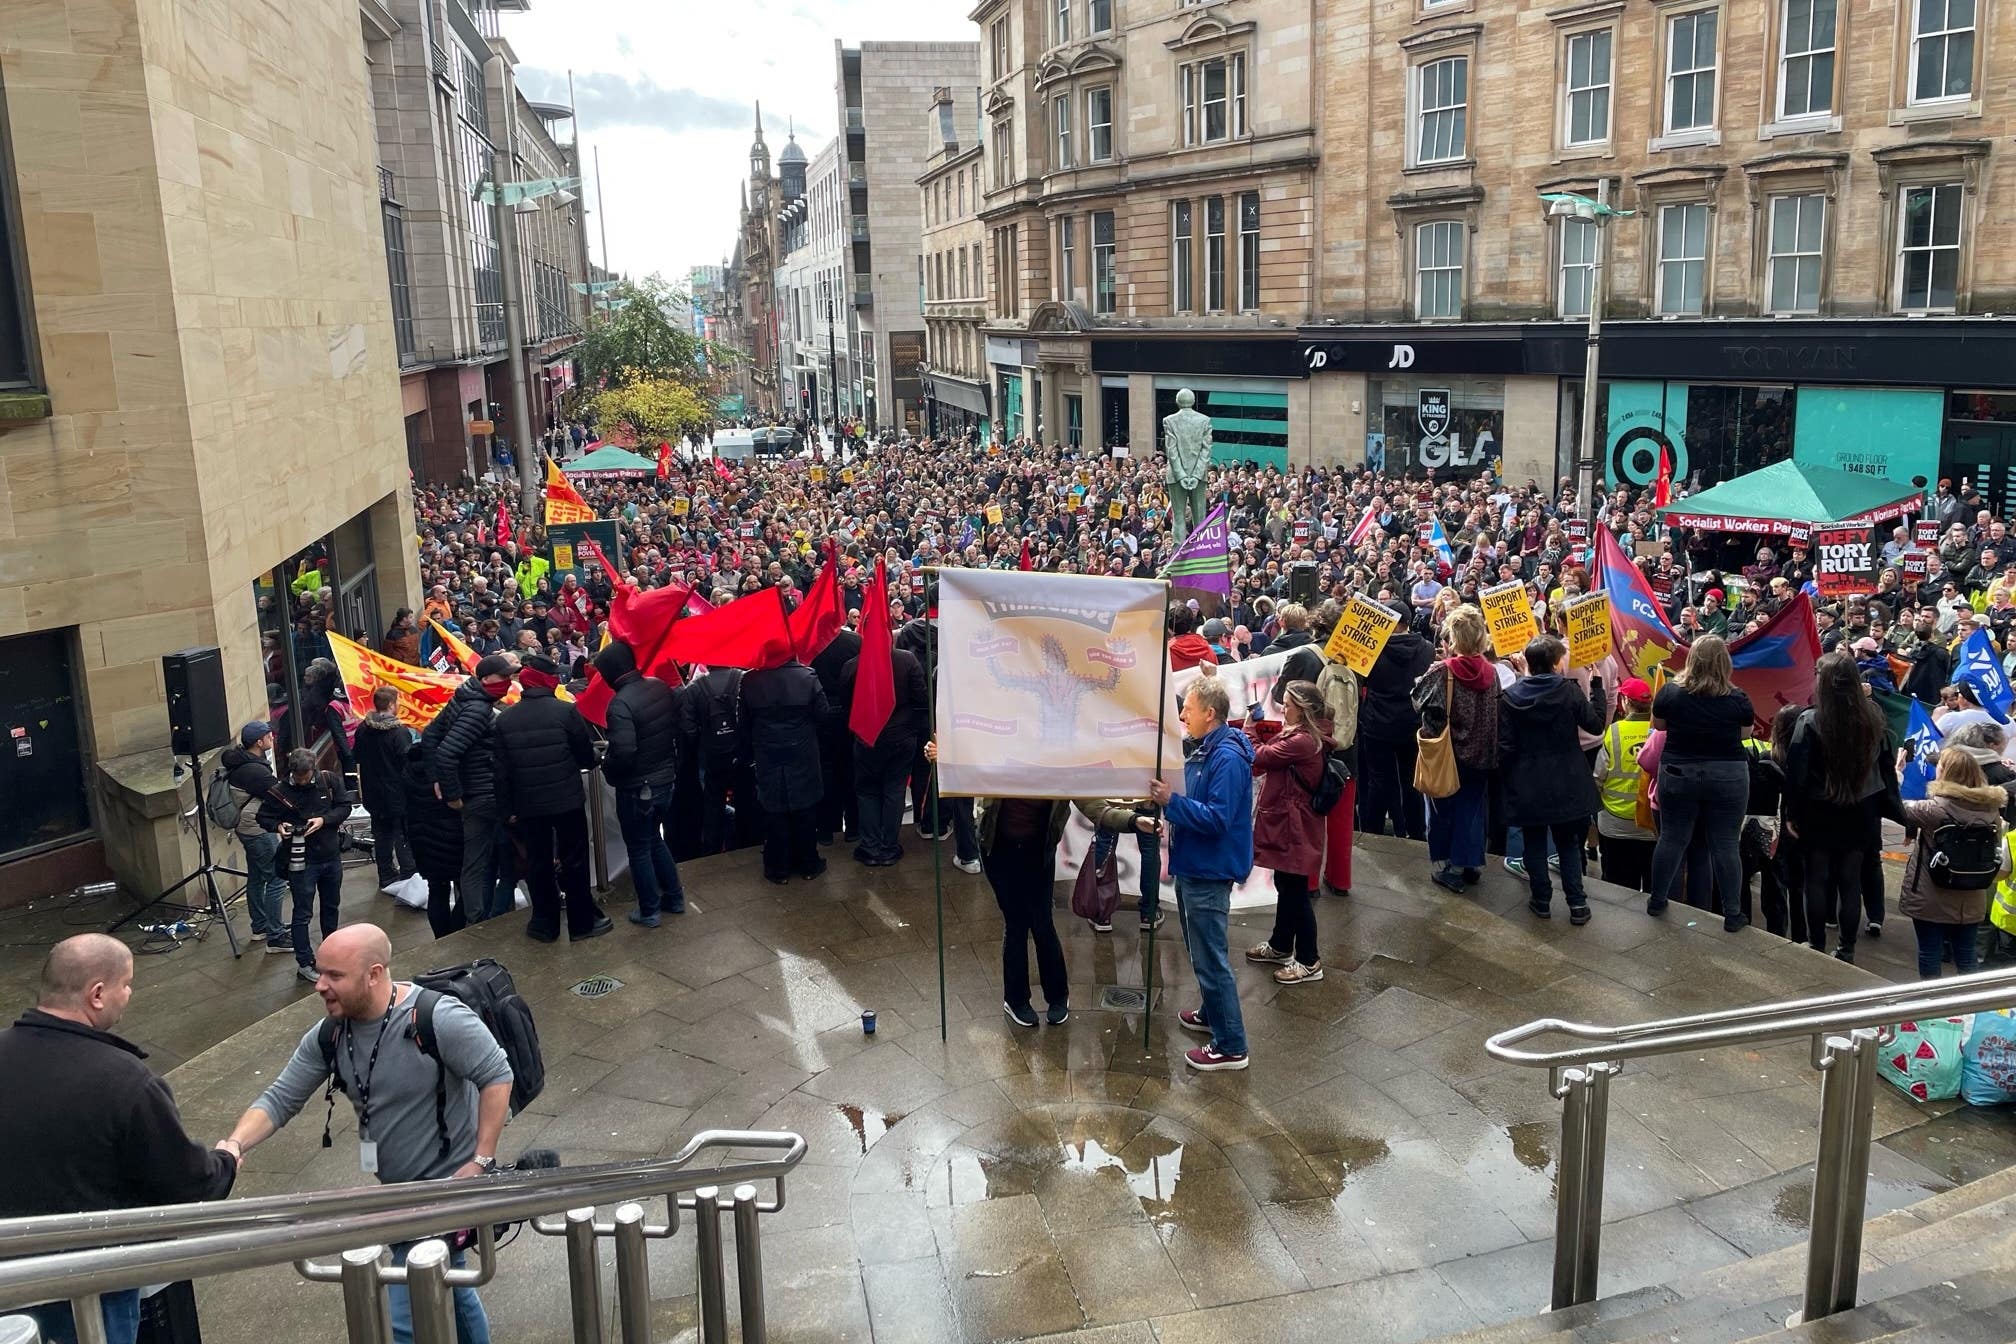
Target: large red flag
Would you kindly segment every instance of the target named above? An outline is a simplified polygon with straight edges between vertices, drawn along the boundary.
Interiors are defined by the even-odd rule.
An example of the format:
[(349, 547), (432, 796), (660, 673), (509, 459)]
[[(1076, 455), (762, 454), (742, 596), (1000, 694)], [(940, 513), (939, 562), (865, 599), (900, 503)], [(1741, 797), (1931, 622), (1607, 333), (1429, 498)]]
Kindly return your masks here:
[(786, 621), (780, 588), (766, 588), (704, 613), (677, 622), (661, 645), (651, 666), (640, 668), (650, 675), (661, 675), (658, 669), (671, 662), (696, 663), (749, 670), (780, 666), (792, 658), (792, 637)]
[(874, 577), (863, 597), (860, 651), (849, 722), (850, 730), (865, 744), (873, 747), (894, 712), (895, 702), (892, 657), (892, 638), (889, 626), (889, 603), (884, 559), (877, 558)]
[(1034, 567), (1031, 554), (1031, 545), (1029, 539), (1024, 538), (1021, 544), (1020, 558), (1018, 564), (1018, 570), (1024, 572), (1032, 571)]
[(640, 668), (650, 667), (668, 634), (685, 609), (691, 591), (683, 586), (674, 584), (647, 590), (628, 585), (618, 588), (612, 597), (609, 624), (610, 636), (630, 645)]
[(1815, 665), (1820, 655), (1820, 642), (1811, 601), (1803, 591), (1756, 630), (1729, 643), (1734, 683), (1751, 698), (1759, 738), (1767, 738), (1773, 718), (1781, 707), (1788, 705), (1806, 706), (1812, 702)]
[(496, 543), (501, 547), (510, 545), (512, 540), (512, 532), (505, 502), (500, 498), (497, 505), (496, 516)]
[(1667, 506), (1671, 499), (1674, 464), (1671, 449), (1662, 445), (1653, 496), (1654, 508)]
[(591, 667), (587, 684), (581, 693), (575, 697), (575, 707), (588, 722), (599, 728), (607, 729), (607, 710), (613, 699), (614, 689)]
[(836, 558), (829, 544), (826, 560), (818, 576), (797, 609), (789, 614), (787, 619), (796, 656), (808, 663), (826, 648), (843, 625), (845, 614), (840, 594)]

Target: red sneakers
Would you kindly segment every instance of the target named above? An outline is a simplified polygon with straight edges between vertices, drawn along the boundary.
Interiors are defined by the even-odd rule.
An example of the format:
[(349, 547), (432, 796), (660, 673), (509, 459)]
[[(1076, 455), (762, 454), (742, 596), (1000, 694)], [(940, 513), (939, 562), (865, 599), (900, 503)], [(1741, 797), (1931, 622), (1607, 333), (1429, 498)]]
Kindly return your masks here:
[(1249, 1057), (1245, 1054), (1231, 1055), (1220, 1053), (1212, 1044), (1190, 1049), (1184, 1057), (1191, 1068), (1200, 1071), (1222, 1071), (1243, 1070), (1248, 1067)]

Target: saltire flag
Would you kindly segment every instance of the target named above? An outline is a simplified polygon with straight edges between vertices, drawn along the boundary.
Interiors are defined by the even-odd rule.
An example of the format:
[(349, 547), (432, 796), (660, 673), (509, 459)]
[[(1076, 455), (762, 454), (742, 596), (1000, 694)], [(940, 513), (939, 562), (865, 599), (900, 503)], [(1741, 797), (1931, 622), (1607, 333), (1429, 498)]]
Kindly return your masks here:
[(661, 647), (653, 667), (673, 662), (750, 670), (780, 666), (791, 659), (793, 644), (779, 588), (771, 587), (747, 595), (702, 615), (677, 621)]
[(1662, 443), (1657, 475), (1655, 481), (1653, 503), (1655, 508), (1664, 507), (1670, 503), (1672, 489), (1674, 465), (1671, 449)]
[(1160, 702), (1168, 590), (1163, 581), (948, 567), (938, 574), (937, 767), (944, 795), (1055, 799), (1074, 796), (1143, 797), (1158, 768), (1173, 785), (1183, 773), (1180, 727)]
[(1346, 538), (1346, 545), (1353, 548), (1361, 544), (1377, 527), (1376, 510), (1369, 505), (1359, 521)]
[(1905, 800), (1922, 800), (1928, 796), (1928, 787), (1935, 773), (1937, 758), (1943, 748), (1944, 738), (1925, 704), (1914, 699), (1910, 703), (1910, 724), (1904, 741), (1906, 760), (1900, 779), (1901, 795)]
[(445, 626), (438, 619), (430, 618), (429, 625), (434, 636), (438, 642), (437, 651), (451, 660), (451, 666), (465, 673), (473, 673), (479, 657), (471, 647)]
[(1223, 598), (1230, 597), (1229, 538), (1226, 505), (1222, 502), (1212, 508), (1172, 553), (1161, 574), (1175, 586), (1216, 594)]
[(563, 474), (552, 458), (546, 459), (545, 501), (544, 517), (546, 525), (594, 521), (597, 515)]
[(889, 604), (885, 560), (877, 558), (873, 579), (863, 597), (860, 649), (848, 726), (856, 738), (869, 747), (874, 746), (894, 713), (895, 695), (893, 678), (892, 635), (889, 626)]
[(1630, 561), (1608, 528), (1597, 524), (1593, 529), (1596, 535), (1596, 588), (1609, 591), (1613, 642), (1617, 658), (1635, 677), (1648, 678), (1653, 668), (1668, 661), (1683, 644), (1668, 623), (1641, 571)]
[(2007, 723), (2009, 707), (2016, 698), (1987, 629), (1976, 628), (1956, 651), (1955, 681), (1969, 685), (1975, 692), (1981, 704), (2000, 722)]
[(1438, 554), (1438, 561), (1443, 578), (1452, 575), (1455, 568), (1455, 558), (1440, 519), (1436, 518), (1431, 521), (1430, 541)]
[(827, 647), (844, 624), (845, 612), (839, 589), (836, 549), (830, 541), (826, 545), (826, 558), (819, 574), (798, 607), (787, 615), (787, 624), (796, 657), (808, 663)]
[(1812, 702), (1815, 665), (1820, 655), (1820, 643), (1811, 600), (1800, 594), (1774, 614), (1763, 626), (1729, 643), (1734, 683), (1748, 695), (1752, 703), (1759, 738), (1767, 738), (1778, 709), (1786, 705), (1806, 706)]

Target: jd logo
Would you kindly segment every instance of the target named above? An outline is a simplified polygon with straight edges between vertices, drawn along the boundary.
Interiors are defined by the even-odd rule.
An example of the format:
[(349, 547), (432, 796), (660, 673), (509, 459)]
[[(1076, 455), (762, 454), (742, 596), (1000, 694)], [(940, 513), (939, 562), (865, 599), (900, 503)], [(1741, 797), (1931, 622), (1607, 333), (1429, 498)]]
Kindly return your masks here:
[[(1446, 389), (1420, 389), (1417, 398), (1417, 421), (1424, 435), (1430, 439), (1439, 439), (1445, 435), (1451, 422), (1450, 392)], [(1410, 347), (1401, 346), (1395, 349), (1411, 351)]]
[(1305, 357), (1308, 367), (1312, 372), (1326, 367), (1328, 362), (1328, 354), (1326, 350), (1316, 346), (1305, 347)]
[(1394, 344), (1387, 369), (1403, 369), (1412, 367), (1415, 361), (1415, 350), (1410, 344)]

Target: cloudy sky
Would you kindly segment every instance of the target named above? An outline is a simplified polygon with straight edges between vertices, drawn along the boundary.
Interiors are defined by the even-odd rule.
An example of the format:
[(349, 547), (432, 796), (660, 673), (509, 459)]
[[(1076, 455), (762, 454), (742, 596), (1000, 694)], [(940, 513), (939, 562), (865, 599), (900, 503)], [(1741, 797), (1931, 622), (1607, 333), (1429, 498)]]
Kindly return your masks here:
[[(565, 102), (571, 68), (589, 175), (588, 198), (593, 205), (593, 150), (599, 146), (607, 207), (607, 241), (616, 270), (642, 276), (657, 271), (682, 281), (689, 266), (722, 262), (734, 243), (740, 185), (746, 178), (756, 100), (762, 102), (765, 133), (774, 160), (793, 121), (807, 157), (815, 156), (836, 130), (835, 41), (976, 39), (966, 0), (556, 0), (534, 0), (529, 13), (505, 15), (505, 33), (520, 59), (519, 82), (529, 99)], [(602, 263), (599, 220), (590, 214), (590, 248)]]

